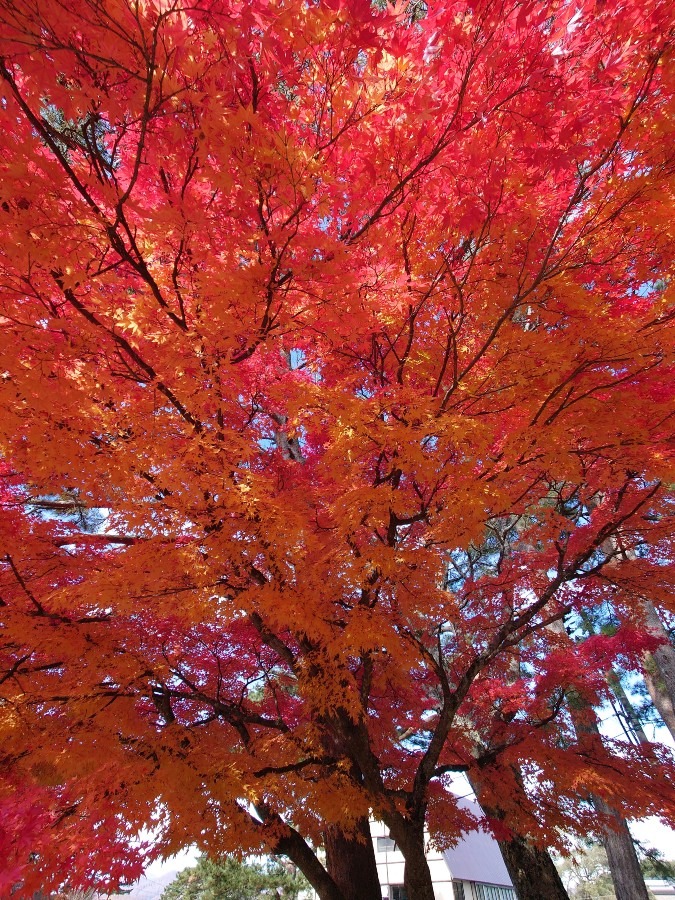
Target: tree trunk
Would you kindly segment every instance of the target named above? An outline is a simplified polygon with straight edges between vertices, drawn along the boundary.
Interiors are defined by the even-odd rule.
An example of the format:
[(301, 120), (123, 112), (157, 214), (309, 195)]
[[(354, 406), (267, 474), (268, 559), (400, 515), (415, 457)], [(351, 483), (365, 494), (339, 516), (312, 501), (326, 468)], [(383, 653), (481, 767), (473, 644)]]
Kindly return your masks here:
[(288, 857), (302, 872), (316, 892), (321, 900), (347, 900), (338, 886), (311, 849), (297, 832), (288, 827), (285, 834), (275, 843), (274, 852)]
[(611, 817), (614, 827), (607, 827), (604, 831), (602, 842), (607, 853), (610, 870), (617, 900), (648, 900), (649, 896), (639, 864), (633, 841), (625, 821), (601, 798), (593, 795), (592, 800), (597, 811)]
[[(675, 709), (674, 705), (665, 689), (664, 680), (661, 674), (662, 670), (653, 654), (647, 653), (645, 657), (645, 667), (643, 673), (644, 680), (653, 703), (671, 734), (675, 740)], [(675, 651), (670, 652), (675, 656)]]
[[(408, 900), (435, 900), (431, 876), (425, 852), (424, 830), (425, 808), (418, 808), (414, 816), (407, 816), (393, 809), (388, 808), (380, 813), (382, 821), (388, 826), (390, 834), (404, 858), (404, 883)], [(334, 733), (339, 735), (342, 745), (348, 747), (348, 751), (355, 764), (358, 780), (376, 793), (379, 789), (379, 764), (373, 755), (370, 747), (367, 729), (362, 721), (355, 725), (347, 712), (341, 709), (330, 724)], [(370, 777), (372, 785), (367, 784)]]
[(404, 884), (408, 900), (435, 900), (435, 896), (429, 867), (426, 857), (423, 833), (418, 840), (416, 835), (405, 852), (399, 844), (399, 848), (403, 852), (405, 860), (404, 875)]
[(649, 742), (641, 721), (637, 714), (633, 705), (624, 688), (618, 675), (612, 669), (606, 673), (607, 681), (617, 701), (630, 730), (637, 740), (639, 744), (647, 745)]
[(326, 869), (346, 900), (381, 900), (381, 890), (377, 870), (373, 844), (367, 817), (362, 817), (358, 822), (353, 833), (348, 835), (336, 826), (329, 826), (324, 832), (324, 842), (326, 853)]
[(537, 847), (521, 836), (515, 836), (511, 840), (498, 842), (506, 866), (514, 886), (518, 900), (570, 900), (549, 853), (545, 850)]
[[(607, 853), (610, 872), (617, 900), (648, 900), (648, 894), (639, 864), (632, 837), (625, 821), (604, 799), (596, 795), (591, 795), (591, 799), (598, 813), (611, 817), (612, 825), (603, 827), (602, 842)], [(577, 696), (570, 698), (570, 711), (578, 736), (586, 735), (597, 740), (601, 739), (594, 710)], [(644, 735), (640, 728), (636, 735), (641, 741), (640, 734)], [(626, 697), (623, 702), (630, 702)]]
[[(498, 843), (503, 859), (519, 900), (570, 900), (548, 851), (537, 847), (524, 836), (514, 834), (512, 840), (499, 840)], [(468, 777), (469, 782), (483, 811), (489, 816), (508, 826), (507, 816), (504, 811), (481, 802), (481, 788), (480, 777), (473, 771)], [(522, 805), (526, 808), (530, 802), (523, 787), (519, 771), (514, 769), (516, 775), (515, 782), (508, 785), (511, 795), (522, 790)]]
[(408, 900), (435, 900), (431, 875), (425, 852), (424, 831), (423, 819), (418, 825), (398, 814), (383, 815), (383, 819), (389, 828), (391, 836), (396, 843), (405, 860), (404, 873), (404, 884)]
[[(603, 829), (602, 842), (607, 853), (611, 877), (614, 885), (617, 900), (648, 900), (648, 895), (643, 876), (639, 866), (634, 844), (625, 820), (602, 798), (592, 794), (591, 799), (597, 811), (611, 817), (614, 828), (608, 826)], [(568, 692), (567, 697), (570, 714), (580, 743), (586, 740), (602, 741), (595, 712), (591, 705), (574, 692)], [(626, 695), (615, 672), (611, 671), (606, 676), (631, 725), (636, 718), (629, 699)], [(571, 641), (561, 621), (550, 625), (551, 630)], [(640, 743), (646, 743), (646, 736), (638, 720), (635, 730), (636, 737)], [(651, 603), (644, 606), (650, 606), (663, 632), (663, 627)], [(649, 620), (650, 612), (646, 609), (649, 628), (656, 627)]]
[(650, 633), (666, 641), (651, 654), (646, 654), (644, 678), (650, 695), (655, 706), (675, 740), (675, 650), (670, 641), (669, 637), (653, 604), (646, 602), (644, 606), (647, 627)]

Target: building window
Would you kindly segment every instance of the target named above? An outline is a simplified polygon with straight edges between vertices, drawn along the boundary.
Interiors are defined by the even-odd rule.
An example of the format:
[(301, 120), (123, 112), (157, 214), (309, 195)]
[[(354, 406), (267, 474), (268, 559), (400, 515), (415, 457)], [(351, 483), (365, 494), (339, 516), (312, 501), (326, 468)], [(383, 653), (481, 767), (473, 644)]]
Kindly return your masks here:
[(397, 847), (394, 841), (391, 837), (388, 836), (384, 837), (377, 837), (377, 852), (391, 852), (396, 851)]
[(404, 885), (390, 885), (390, 900), (408, 900), (408, 896)]
[(476, 900), (515, 900), (515, 894), (512, 888), (478, 883), (473, 884)]
[(454, 900), (466, 900), (465, 895), (464, 884), (460, 881), (453, 881), (453, 888)]

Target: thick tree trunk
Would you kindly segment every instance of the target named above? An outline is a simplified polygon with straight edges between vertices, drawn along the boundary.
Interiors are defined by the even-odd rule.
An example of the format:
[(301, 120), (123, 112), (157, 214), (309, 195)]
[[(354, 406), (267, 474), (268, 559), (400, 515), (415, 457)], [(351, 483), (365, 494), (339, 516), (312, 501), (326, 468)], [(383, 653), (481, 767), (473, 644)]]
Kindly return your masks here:
[(614, 827), (606, 827), (602, 841), (606, 851), (617, 900), (648, 900), (649, 896), (639, 864), (633, 841), (625, 821), (600, 797), (593, 796), (592, 800), (598, 812), (611, 817)]
[(428, 864), (425, 857), (406, 860), (404, 871), (404, 883), (408, 900), (435, 900), (435, 896)]
[(324, 842), (326, 853), (326, 869), (346, 900), (381, 900), (381, 890), (378, 877), (374, 849), (367, 817), (363, 817), (357, 824), (356, 828), (352, 834), (347, 835), (340, 829), (334, 826), (329, 826), (324, 833)]
[[(548, 851), (537, 847), (525, 837), (515, 834), (511, 840), (500, 840), (498, 843), (503, 859), (519, 900), (570, 900)], [(508, 819), (503, 810), (482, 803), (480, 778), (472, 771), (469, 781), (480, 806), (487, 815), (502, 822), (508, 827)], [(530, 801), (521, 785), (520, 773), (516, 772), (515, 785), (511, 783), (509, 789), (512, 795), (516, 791), (522, 790), (522, 804), (525, 808)]]
[(512, 840), (498, 842), (506, 866), (514, 886), (518, 900), (570, 900), (549, 853), (535, 846), (521, 836), (515, 836)]
[(278, 854), (286, 856), (300, 869), (318, 895), (321, 900), (347, 900), (338, 886), (310, 848), (298, 833), (289, 828), (287, 833), (277, 841), (274, 850)]
[[(431, 876), (425, 852), (424, 831), (425, 809), (417, 809), (414, 819), (392, 809), (383, 810), (381, 816), (404, 858), (404, 885), (409, 900), (435, 900)], [(370, 777), (375, 793), (379, 790), (379, 765), (370, 748), (368, 732), (363, 722), (355, 725), (346, 711), (341, 711), (331, 724), (334, 732), (340, 736), (342, 744), (349, 748), (349, 754), (357, 766), (366, 788)]]
[(431, 875), (425, 852), (424, 831), (423, 819), (418, 825), (399, 815), (384, 815), (383, 819), (390, 829), (390, 834), (396, 843), (405, 860), (404, 873), (404, 885), (409, 900), (435, 900)]
[(656, 609), (651, 603), (644, 603), (648, 632), (666, 641), (651, 654), (646, 654), (644, 675), (647, 688), (655, 706), (675, 740), (675, 650), (670, 641), (669, 636), (663, 625)]
[(408, 900), (435, 900), (430, 870), (426, 857), (423, 834), (411, 836), (410, 845), (404, 850), (399, 844), (399, 848), (403, 852), (405, 860), (404, 875), (404, 883)]

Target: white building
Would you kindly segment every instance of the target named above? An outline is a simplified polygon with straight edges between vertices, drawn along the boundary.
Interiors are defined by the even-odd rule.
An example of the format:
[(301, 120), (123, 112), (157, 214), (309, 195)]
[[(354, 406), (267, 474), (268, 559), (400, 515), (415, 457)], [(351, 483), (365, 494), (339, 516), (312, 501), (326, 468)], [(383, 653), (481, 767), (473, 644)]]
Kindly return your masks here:
[[(429, 849), (427, 857), (432, 878), (436, 900), (516, 900), (516, 896), (497, 843), (490, 835), (481, 830), (465, 833), (461, 841), (453, 849), (442, 852)], [(371, 821), (371, 831), (373, 838), (379, 879), (384, 900), (407, 900), (404, 885), (404, 858), (389, 835), (386, 827), (383, 823)], [(481, 812), (477, 805), (462, 800), (462, 804), (480, 817)]]
[(656, 898), (667, 897), (675, 898), (675, 886), (671, 883), (667, 881), (654, 879), (646, 879), (646, 885), (649, 890)]

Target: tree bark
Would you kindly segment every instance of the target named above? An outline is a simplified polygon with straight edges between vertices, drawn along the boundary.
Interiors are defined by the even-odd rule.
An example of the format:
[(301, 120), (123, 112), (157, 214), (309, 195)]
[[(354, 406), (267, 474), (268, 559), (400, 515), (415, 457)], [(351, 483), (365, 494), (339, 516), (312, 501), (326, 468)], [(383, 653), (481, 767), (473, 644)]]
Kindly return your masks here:
[[(648, 900), (648, 894), (639, 864), (632, 837), (625, 821), (603, 798), (593, 794), (590, 798), (598, 812), (610, 817), (611, 824), (603, 827), (602, 842), (607, 854), (611, 877), (614, 885), (617, 900)], [(570, 711), (578, 736), (586, 735), (597, 740), (601, 740), (594, 710), (575, 696), (570, 703)], [(639, 730), (637, 736), (641, 739)]]
[(399, 848), (403, 852), (405, 861), (404, 874), (404, 884), (408, 900), (435, 900), (435, 896), (429, 867), (425, 851), (423, 832), (420, 836), (412, 835), (409, 845), (405, 851), (399, 844)]
[[(607, 853), (611, 877), (615, 888), (617, 900), (648, 900), (648, 895), (643, 876), (640, 869), (632, 837), (625, 821), (604, 799), (596, 795), (591, 795), (591, 799), (597, 811), (611, 817), (613, 827), (607, 826), (603, 828), (602, 842)], [(567, 698), (569, 711), (580, 743), (588, 740), (602, 742), (595, 712), (591, 705), (574, 692), (567, 692)], [(607, 679), (632, 725), (635, 715), (630, 703), (614, 671), (607, 673)], [(571, 641), (561, 621), (550, 625), (551, 630)], [(635, 735), (640, 743), (646, 743), (646, 736), (638, 720)], [(659, 627), (663, 627), (658, 619)]]
[[(387, 808), (379, 813), (404, 858), (404, 884), (409, 900), (435, 900), (431, 876), (425, 852), (424, 829), (426, 806), (422, 803), (412, 814), (405, 815), (394, 808)], [(375, 794), (382, 790), (380, 779), (379, 764), (370, 747), (368, 734), (363, 722), (355, 725), (346, 711), (340, 711), (331, 724), (334, 732), (339, 735), (342, 752), (353, 760), (356, 769), (358, 781)]]
[[(664, 687), (664, 680), (661, 674), (662, 670), (653, 654), (647, 653), (645, 657), (645, 667), (643, 675), (646, 686), (653, 703), (671, 734), (675, 740), (675, 707)], [(675, 655), (675, 651), (671, 651)]]
[(520, 835), (508, 841), (498, 841), (502, 856), (512, 881), (518, 900), (570, 900), (549, 853), (545, 850), (537, 847)]
[[(570, 900), (548, 851), (535, 845), (524, 836), (514, 834), (513, 839), (497, 841), (508, 872), (519, 900)], [(480, 779), (473, 771), (468, 779), (483, 811), (489, 816), (508, 825), (507, 816), (503, 810), (482, 803)], [(524, 790), (520, 786), (520, 776), (517, 772), (516, 785), (510, 784), (510, 792), (522, 790), (524, 806), (529, 802)]]
[(605, 827), (602, 842), (606, 851), (617, 900), (648, 900), (649, 896), (639, 864), (633, 841), (625, 821), (601, 798), (593, 795), (592, 800), (597, 811), (611, 817), (613, 827)]
[(274, 844), (274, 852), (288, 857), (302, 872), (316, 892), (321, 900), (347, 900), (336, 883), (301, 836), (291, 828), (287, 827), (284, 835)]
[(383, 814), (383, 819), (405, 860), (404, 873), (404, 885), (409, 900), (435, 900), (431, 875), (425, 851), (424, 830), (424, 820), (416, 823), (398, 814)]
[(329, 826), (324, 832), (324, 843), (326, 851), (326, 869), (346, 900), (381, 900), (381, 890), (377, 870), (373, 844), (367, 817), (362, 817), (358, 822), (354, 831), (349, 835), (336, 826)]
[(656, 610), (652, 603), (646, 602), (644, 607), (648, 632), (666, 641), (652, 653), (645, 655), (645, 666), (644, 677), (647, 688), (655, 706), (675, 740), (675, 650)]

